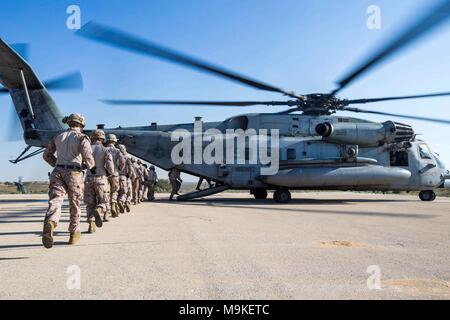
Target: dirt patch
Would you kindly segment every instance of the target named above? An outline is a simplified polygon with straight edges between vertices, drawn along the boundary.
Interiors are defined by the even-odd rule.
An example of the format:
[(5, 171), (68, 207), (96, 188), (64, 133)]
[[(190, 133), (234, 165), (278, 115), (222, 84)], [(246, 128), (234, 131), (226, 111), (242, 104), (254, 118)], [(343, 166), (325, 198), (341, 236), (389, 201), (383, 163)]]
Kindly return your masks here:
[(334, 240), (330, 241), (319, 241), (319, 245), (322, 247), (335, 247), (354, 248), (359, 248), (366, 247), (366, 245), (359, 243), (354, 242), (345, 240)]
[(450, 282), (437, 279), (391, 279), (387, 280), (383, 280), (382, 285), (387, 289), (392, 289), (399, 292), (413, 296), (424, 296), (446, 298), (450, 298)]

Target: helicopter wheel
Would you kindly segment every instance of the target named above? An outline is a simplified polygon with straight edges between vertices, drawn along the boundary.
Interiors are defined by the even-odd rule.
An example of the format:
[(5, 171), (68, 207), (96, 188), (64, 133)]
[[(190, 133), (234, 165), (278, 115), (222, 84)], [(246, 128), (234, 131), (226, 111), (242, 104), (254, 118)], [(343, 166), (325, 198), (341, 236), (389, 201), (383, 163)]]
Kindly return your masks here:
[(276, 190), (274, 193), (274, 198), (275, 202), (280, 203), (286, 203), (290, 202), (291, 198), (291, 194), (289, 190)]
[(419, 198), (423, 201), (434, 201), (436, 199), (436, 195), (434, 191), (430, 190), (424, 190), (426, 191), (421, 191), (419, 194)]
[(266, 199), (268, 195), (267, 190), (263, 189), (255, 189), (257, 190), (252, 190), (252, 193), (255, 199), (262, 200)]

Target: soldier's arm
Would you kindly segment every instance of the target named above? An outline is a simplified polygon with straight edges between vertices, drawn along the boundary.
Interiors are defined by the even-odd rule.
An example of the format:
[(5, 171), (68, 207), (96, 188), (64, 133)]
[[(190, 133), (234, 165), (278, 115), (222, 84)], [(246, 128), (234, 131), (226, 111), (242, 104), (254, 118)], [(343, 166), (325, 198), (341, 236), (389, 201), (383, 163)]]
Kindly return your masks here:
[(112, 174), (114, 171), (114, 163), (112, 155), (110, 152), (106, 152), (105, 154), (104, 165), (105, 168), (108, 173), (108, 175)]
[(81, 152), (84, 162), (89, 170), (90, 170), (95, 167), (95, 162), (94, 160), (93, 153), (91, 145), (89, 138), (85, 135), (83, 134), (80, 138)]
[(55, 157), (56, 149), (55, 139), (53, 138), (48, 144), (43, 155), (43, 158), (50, 166), (54, 167), (56, 166), (57, 158)]
[(125, 169), (126, 165), (126, 159), (124, 155), (120, 152), (118, 152), (118, 164), (119, 172), (121, 172)]

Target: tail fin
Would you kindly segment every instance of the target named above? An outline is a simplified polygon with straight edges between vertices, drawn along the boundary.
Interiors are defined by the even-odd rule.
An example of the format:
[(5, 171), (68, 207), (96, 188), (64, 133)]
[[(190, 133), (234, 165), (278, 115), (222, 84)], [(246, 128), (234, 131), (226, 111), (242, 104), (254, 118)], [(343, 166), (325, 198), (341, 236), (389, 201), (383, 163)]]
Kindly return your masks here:
[[(46, 133), (41, 138), (37, 132), (44, 131), (64, 131), (67, 127), (62, 121), (63, 117), (59, 109), (40, 80), (38, 78), (32, 69), (10, 46), (0, 39), (0, 82), (9, 92), (12, 98), (15, 108), (20, 120), (24, 133), (25, 142), (29, 145), (38, 146), (44, 146), (48, 138)], [(26, 87), (24, 86), (25, 81)]]

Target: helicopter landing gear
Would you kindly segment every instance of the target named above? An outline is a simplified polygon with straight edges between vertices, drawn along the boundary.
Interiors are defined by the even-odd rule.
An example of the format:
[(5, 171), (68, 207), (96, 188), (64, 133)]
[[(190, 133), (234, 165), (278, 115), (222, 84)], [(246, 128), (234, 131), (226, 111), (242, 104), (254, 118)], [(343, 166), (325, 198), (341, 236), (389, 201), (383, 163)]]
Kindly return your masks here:
[(289, 190), (280, 189), (275, 191), (273, 196), (276, 203), (286, 203), (290, 202), (291, 198), (291, 194)]
[(436, 199), (436, 195), (434, 191), (432, 190), (424, 190), (426, 191), (421, 191), (419, 194), (419, 198), (423, 201), (434, 201)]
[(268, 195), (267, 190), (263, 189), (256, 189), (251, 191), (255, 199), (262, 200), (266, 199)]

